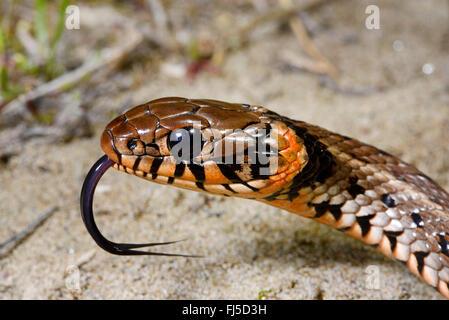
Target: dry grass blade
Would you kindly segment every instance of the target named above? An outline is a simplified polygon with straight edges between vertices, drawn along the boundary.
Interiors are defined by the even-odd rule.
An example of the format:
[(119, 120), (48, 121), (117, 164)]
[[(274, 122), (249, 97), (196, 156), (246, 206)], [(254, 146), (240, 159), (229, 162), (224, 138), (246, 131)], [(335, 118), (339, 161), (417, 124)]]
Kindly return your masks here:
[(223, 51), (229, 51), (227, 50), (237, 49), (247, 42), (250, 33), (258, 27), (265, 24), (275, 21), (280, 21), (288, 19), (292, 17), (302, 11), (309, 10), (316, 7), (321, 4), (322, 4), (328, 0), (311, 0), (296, 6), (293, 6), (289, 8), (278, 8), (255, 18), (245, 26), (241, 28), (235, 33), (231, 35), (223, 46)]

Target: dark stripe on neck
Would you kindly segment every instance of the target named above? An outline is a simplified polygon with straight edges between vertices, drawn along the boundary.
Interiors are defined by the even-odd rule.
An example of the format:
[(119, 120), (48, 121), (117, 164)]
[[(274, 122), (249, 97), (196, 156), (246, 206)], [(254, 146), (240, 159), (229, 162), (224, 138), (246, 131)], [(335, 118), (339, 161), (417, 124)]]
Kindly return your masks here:
[(186, 164), (182, 162), (180, 163), (175, 165), (175, 168), (174, 177), (181, 177), (184, 173), (186, 166)]
[(203, 182), (197, 182), (195, 183), (198, 188), (202, 190), (206, 191), (204, 187), (204, 186)]
[(289, 191), (289, 201), (295, 199), (298, 195), (299, 190), (305, 187), (312, 186), (317, 182), (324, 183), (326, 179), (330, 177), (334, 174), (336, 165), (333, 155), (328, 151), (326, 146), (318, 140), (319, 138), (308, 133), (308, 128), (300, 127), (289, 121), (285, 123), (304, 141), (304, 145), (306, 148), (309, 159), (305, 167), (294, 178)]
[(250, 189), (253, 191), (259, 191), (259, 189), (254, 187), (250, 185), (246, 182), (242, 182), (241, 184)]
[(155, 159), (154, 157), (152, 164), (151, 163), (150, 173), (155, 174), (158, 172), (159, 168), (163, 161), (163, 158), (157, 157)]
[(241, 183), (243, 182), (238, 175), (234, 172), (241, 170), (241, 165), (239, 164), (217, 164), (217, 166), (220, 170), (223, 175), (229, 180), (234, 183)]
[(188, 166), (188, 167), (198, 182), (204, 182), (206, 179), (205, 175), (205, 171), (203, 165), (201, 165), (193, 163), (189, 163)]
[(222, 184), (223, 187), (227, 190), (233, 193), (238, 193), (232, 189), (229, 185), (230, 184)]
[(137, 158), (134, 163), (133, 168), (133, 169), (135, 172), (138, 168), (139, 164), (141, 160), (141, 157), (137, 157)]

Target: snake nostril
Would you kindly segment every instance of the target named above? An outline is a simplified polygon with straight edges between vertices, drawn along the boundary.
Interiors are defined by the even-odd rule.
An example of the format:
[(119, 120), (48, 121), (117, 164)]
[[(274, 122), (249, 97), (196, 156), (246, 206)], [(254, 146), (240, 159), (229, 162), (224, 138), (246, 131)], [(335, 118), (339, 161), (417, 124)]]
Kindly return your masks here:
[(132, 139), (127, 143), (127, 147), (132, 151), (137, 147), (137, 141), (136, 139)]

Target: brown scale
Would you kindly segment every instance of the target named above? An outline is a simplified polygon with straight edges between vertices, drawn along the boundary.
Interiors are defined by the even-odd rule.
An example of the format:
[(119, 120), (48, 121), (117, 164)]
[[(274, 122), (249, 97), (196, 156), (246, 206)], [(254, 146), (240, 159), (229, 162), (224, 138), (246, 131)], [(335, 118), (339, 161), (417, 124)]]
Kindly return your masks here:
[[(432, 180), (415, 168), (380, 150), (356, 140), (330, 132), (320, 127), (283, 117), (263, 107), (217, 101), (180, 98), (162, 98), (137, 106), (111, 122), (106, 128), (101, 140), (102, 148), (115, 165), (116, 169), (156, 182), (213, 194), (251, 198), (315, 220), (340, 230), (368, 244), (377, 246), (388, 257), (401, 261), (414, 273), (449, 298), (449, 195)], [(215, 130), (219, 133), (220, 144), (232, 138), (228, 131), (239, 129), (248, 134), (255, 128), (269, 128), (279, 147), (279, 168), (266, 177), (257, 176), (254, 165), (218, 164), (206, 157), (197, 156), (205, 161), (199, 164), (176, 164), (171, 155), (167, 137), (175, 129), (197, 126), (205, 137)], [(212, 150), (215, 145), (211, 139), (201, 151)]]

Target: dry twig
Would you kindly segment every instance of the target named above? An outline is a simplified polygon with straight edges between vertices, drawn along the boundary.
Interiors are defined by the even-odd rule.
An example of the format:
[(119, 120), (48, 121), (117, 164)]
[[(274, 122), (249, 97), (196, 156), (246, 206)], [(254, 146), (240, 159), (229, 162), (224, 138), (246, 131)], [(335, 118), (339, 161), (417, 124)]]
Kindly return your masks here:
[[(301, 46), (310, 58), (303, 58), (289, 52), (284, 52), (281, 54), (283, 59), (289, 64), (298, 68), (306, 70), (310, 72), (319, 74), (321, 75), (320, 84), (341, 94), (361, 96), (360, 95), (372, 94), (379, 91), (382, 88), (372, 87), (348, 88), (342, 87), (338, 71), (337, 69), (323, 53), (314, 45), (307, 32), (301, 20), (297, 17), (292, 16), (289, 20), (289, 24), (296, 38)], [(279, 2), (284, 9), (292, 8), (293, 5), (291, 0), (279, 0)]]
[[(304, 61), (302, 67), (312, 72), (317, 72), (323, 74), (325, 74), (338, 83), (339, 81), (338, 71), (335, 67), (329, 60), (313, 43), (308, 35), (306, 30), (301, 20), (297, 17), (291, 17), (289, 20), (289, 24), (296, 38), (304, 50), (314, 61)], [(293, 4), (292, 4), (291, 0), (279, 0), (282, 7), (286, 9), (292, 8)]]
[(53, 207), (40, 215), (30, 224), (23, 230), (2, 243), (0, 243), (0, 258), (4, 257), (23, 241), (26, 238), (30, 235), (45, 221), (57, 210), (57, 207)]
[(78, 68), (70, 72), (64, 74), (40, 86), (21, 95), (4, 106), (3, 113), (4, 119), (12, 119), (23, 116), (27, 110), (25, 105), (40, 98), (46, 96), (58, 94), (71, 88), (82, 80), (90, 76), (97, 70), (116, 67), (128, 54), (140, 44), (143, 38), (141, 34), (135, 30), (129, 34), (122, 37), (128, 41), (119, 48), (109, 49), (104, 49), (99, 54), (95, 53), (89, 58)]

